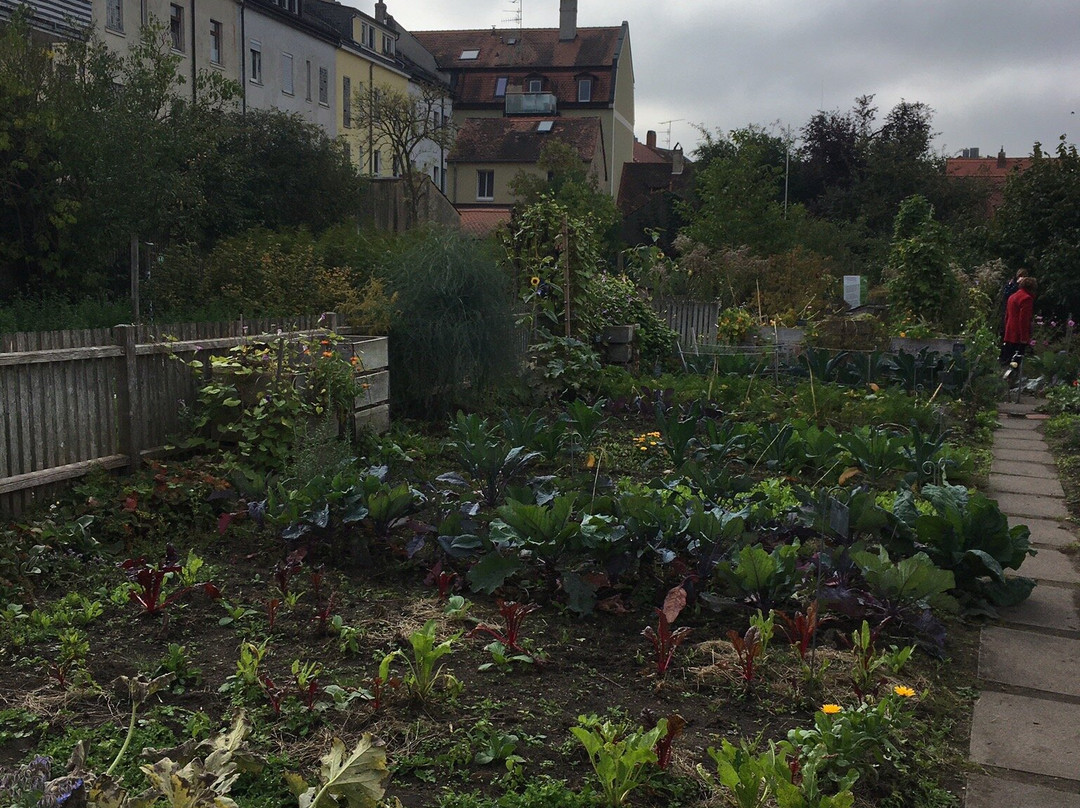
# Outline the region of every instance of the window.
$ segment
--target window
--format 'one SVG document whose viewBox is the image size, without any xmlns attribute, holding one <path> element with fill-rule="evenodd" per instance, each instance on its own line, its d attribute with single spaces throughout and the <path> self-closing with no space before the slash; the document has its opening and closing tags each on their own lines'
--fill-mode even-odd
<svg viewBox="0 0 1080 808">
<path fill-rule="evenodd" d="M 257 84 L 262 84 L 262 73 L 261 42 L 251 39 L 249 49 L 249 77 L 251 82 Z"/>
<path fill-rule="evenodd" d="M 529 79 L 527 82 L 527 92 L 532 93 L 541 93 L 543 90 L 543 79 Z"/>
<path fill-rule="evenodd" d="M 351 77 L 345 76 L 342 81 L 342 119 L 344 128 L 350 128 L 352 123 L 351 118 Z"/>
<path fill-rule="evenodd" d="M 477 170 L 477 200 L 482 201 L 494 201 L 494 170 Z"/>
<path fill-rule="evenodd" d="M 402 173 L 401 163 L 395 154 L 392 161 L 392 177 L 400 177 Z"/>
<path fill-rule="evenodd" d="M 222 51 L 223 27 L 221 22 L 214 20 L 210 20 L 210 62 L 216 65 L 222 65 Z"/>
<path fill-rule="evenodd" d="M 587 102 L 591 101 L 592 79 L 590 78 L 582 78 L 578 80 L 578 102 Z"/>
<path fill-rule="evenodd" d="M 378 176 L 381 172 L 381 150 L 375 150 L 372 155 L 372 174 Z"/>
<path fill-rule="evenodd" d="M 175 4 L 170 4 L 170 30 L 171 46 L 173 50 L 183 52 L 184 50 L 184 37 L 183 14 L 184 9 L 180 6 Z"/>
<path fill-rule="evenodd" d="M 106 0 L 106 27 L 117 32 L 123 32 L 123 13 L 122 0 Z"/>
<path fill-rule="evenodd" d="M 507 77 L 498 77 L 496 80 L 495 91 L 494 93 L 495 97 L 505 97 L 507 87 L 508 79 Z"/>
<path fill-rule="evenodd" d="M 477 60 L 479 53 L 479 49 L 468 49 L 462 51 L 459 57 L 460 60 Z"/>
<path fill-rule="evenodd" d="M 375 31 L 374 27 L 362 22 L 361 35 L 361 44 L 373 50 L 375 47 Z"/>
<path fill-rule="evenodd" d="M 343 146 L 344 154 L 347 159 L 351 161 L 352 157 L 352 153 L 351 144 L 347 140 L 343 141 Z"/>
<path fill-rule="evenodd" d="M 319 67 L 319 103 L 328 106 L 328 69 L 324 67 Z"/>
<path fill-rule="evenodd" d="M 550 133 L 553 128 L 554 121 L 550 120 L 540 121 L 537 127 L 537 131 L 540 133 Z"/>
<path fill-rule="evenodd" d="M 289 95 L 293 95 L 294 91 L 293 62 L 293 56 L 288 53 L 282 53 L 282 92 Z"/>
<path fill-rule="evenodd" d="M 312 81 L 311 60 L 305 60 L 305 85 L 306 89 L 305 94 L 306 101 L 312 101 Z"/>
<path fill-rule="evenodd" d="M 440 167 L 435 165 L 432 169 L 432 173 L 433 181 L 436 187 L 440 187 L 439 177 L 440 175 Z"/>
<path fill-rule="evenodd" d="M 382 53 L 389 55 L 393 55 L 395 52 L 395 41 L 393 37 L 385 34 L 382 35 Z"/>
</svg>

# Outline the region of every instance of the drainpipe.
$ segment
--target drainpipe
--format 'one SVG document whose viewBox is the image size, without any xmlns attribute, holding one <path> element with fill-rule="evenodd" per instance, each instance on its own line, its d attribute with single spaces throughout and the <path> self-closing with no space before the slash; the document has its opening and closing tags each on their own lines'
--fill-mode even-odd
<svg viewBox="0 0 1080 808">
<path fill-rule="evenodd" d="M 197 86 L 196 82 L 197 76 L 197 51 L 196 32 L 197 28 L 196 23 L 196 0 L 191 0 L 191 67 L 192 101 L 194 106 L 197 102 Z"/>
<path fill-rule="evenodd" d="M 246 47 L 245 4 L 244 0 L 240 0 L 240 27 L 241 39 L 238 58 L 240 70 L 239 78 L 242 91 L 241 95 L 242 115 L 246 115 L 247 103 L 247 79 L 246 72 L 247 68 L 246 63 L 247 54 L 245 53 Z"/>
<path fill-rule="evenodd" d="M 374 166 L 373 155 L 374 151 L 373 132 L 373 117 L 371 108 L 375 100 L 373 70 L 373 63 L 369 60 L 369 80 L 368 84 L 369 94 L 369 117 L 368 148 L 369 174 L 374 174 Z"/>
</svg>

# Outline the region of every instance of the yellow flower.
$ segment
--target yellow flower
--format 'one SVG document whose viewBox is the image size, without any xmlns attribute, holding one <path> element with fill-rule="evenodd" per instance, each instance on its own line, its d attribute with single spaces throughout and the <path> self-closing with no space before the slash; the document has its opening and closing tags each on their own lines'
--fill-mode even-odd
<svg viewBox="0 0 1080 808">
<path fill-rule="evenodd" d="M 595 454 L 589 453 L 586 459 L 585 464 L 585 468 L 590 469 L 594 468 L 596 465 L 596 459 Z"/>
<path fill-rule="evenodd" d="M 540 284 L 540 278 L 537 276 L 532 276 L 530 280 L 530 284 L 533 288 L 537 288 Z"/>
<path fill-rule="evenodd" d="M 839 713 L 844 709 L 839 705 L 831 703 L 827 703 L 829 704 L 824 704 L 821 708 L 822 712 L 829 715 Z"/>
<path fill-rule="evenodd" d="M 907 336 L 905 331 L 901 331 L 899 335 L 902 338 L 906 338 L 906 336 Z"/>
<path fill-rule="evenodd" d="M 915 691 L 909 687 L 897 685 L 893 687 L 893 692 L 898 696 L 905 698 L 911 698 L 915 696 Z"/>
</svg>

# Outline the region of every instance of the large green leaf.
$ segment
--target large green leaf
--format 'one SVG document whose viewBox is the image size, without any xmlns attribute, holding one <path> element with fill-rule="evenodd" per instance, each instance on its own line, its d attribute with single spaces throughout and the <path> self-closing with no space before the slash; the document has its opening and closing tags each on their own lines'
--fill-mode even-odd
<svg viewBox="0 0 1080 808">
<path fill-rule="evenodd" d="M 374 808 L 385 792 L 385 783 L 389 776 L 384 749 L 376 744 L 370 734 L 365 733 L 350 753 L 341 738 L 334 738 L 329 752 L 323 757 L 320 775 L 322 786 L 317 790 L 313 787 L 299 796 L 299 808 Z"/>
<path fill-rule="evenodd" d="M 467 573 L 467 578 L 473 591 L 491 594 L 506 581 L 509 577 L 522 568 L 522 563 L 516 555 L 504 555 L 496 550 L 487 554 L 476 563 Z"/>
<path fill-rule="evenodd" d="M 876 554 L 858 550 L 851 554 L 853 561 L 858 565 L 871 592 L 882 599 L 895 603 L 927 603 L 933 598 L 955 588 L 955 579 L 952 571 L 938 569 L 924 552 L 893 563 L 884 547 Z"/>
</svg>

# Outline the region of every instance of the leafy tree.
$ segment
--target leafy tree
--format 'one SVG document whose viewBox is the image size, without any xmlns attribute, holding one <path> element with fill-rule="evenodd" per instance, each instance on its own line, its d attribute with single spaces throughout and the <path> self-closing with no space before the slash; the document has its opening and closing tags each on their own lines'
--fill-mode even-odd
<svg viewBox="0 0 1080 808">
<path fill-rule="evenodd" d="M 520 171 L 510 180 L 509 189 L 520 205 L 529 206 L 538 203 L 544 198 L 551 198 L 566 208 L 568 214 L 576 218 L 590 216 L 596 231 L 602 238 L 602 252 L 606 258 L 613 259 L 618 249 L 618 230 L 621 216 L 613 198 L 600 189 L 595 175 L 588 171 L 578 152 L 571 146 L 557 139 L 547 143 L 542 147 L 537 163 L 538 172 Z"/>
<path fill-rule="evenodd" d="M 915 195 L 903 201 L 896 217 L 888 267 L 890 274 L 889 290 L 891 302 L 899 312 L 951 330 L 959 326 L 963 312 L 958 310 L 959 284 L 950 264 L 950 247 L 948 230 L 933 218 L 934 208 L 925 197 Z"/>
<path fill-rule="evenodd" d="M 716 249 L 747 246 L 761 255 L 787 248 L 792 240 L 794 218 L 801 217 L 801 211 L 785 211 L 783 201 L 784 156 L 786 148 L 783 141 L 758 127 L 732 131 L 729 138 L 708 136 L 703 148 L 707 164 L 695 173 L 695 195 L 697 203 L 688 214 L 690 222 L 685 232 L 694 240 Z"/>
<path fill-rule="evenodd" d="M 1040 306 L 1047 306 L 1064 314 L 1080 312 L 1080 232 L 1080 157 L 1075 144 L 1068 144 L 1063 134 L 1056 149 L 1056 158 L 1047 155 L 1036 142 L 1032 163 L 1025 171 L 1012 175 L 1006 184 L 1003 203 L 996 213 L 993 224 L 993 241 L 1001 255 L 1016 267 L 1024 266 L 1032 269 L 1038 280 Z"/>
<path fill-rule="evenodd" d="M 420 146 L 427 143 L 436 148 L 447 149 L 453 144 L 455 130 L 448 118 L 441 113 L 448 94 L 446 90 L 430 83 L 419 83 L 415 93 L 408 93 L 385 87 L 361 89 L 354 94 L 355 125 L 370 132 L 375 142 L 386 145 L 395 165 L 400 172 L 405 189 L 410 224 L 418 221 L 419 202 L 428 180 L 426 175 L 417 171 L 414 160 Z"/>
</svg>

